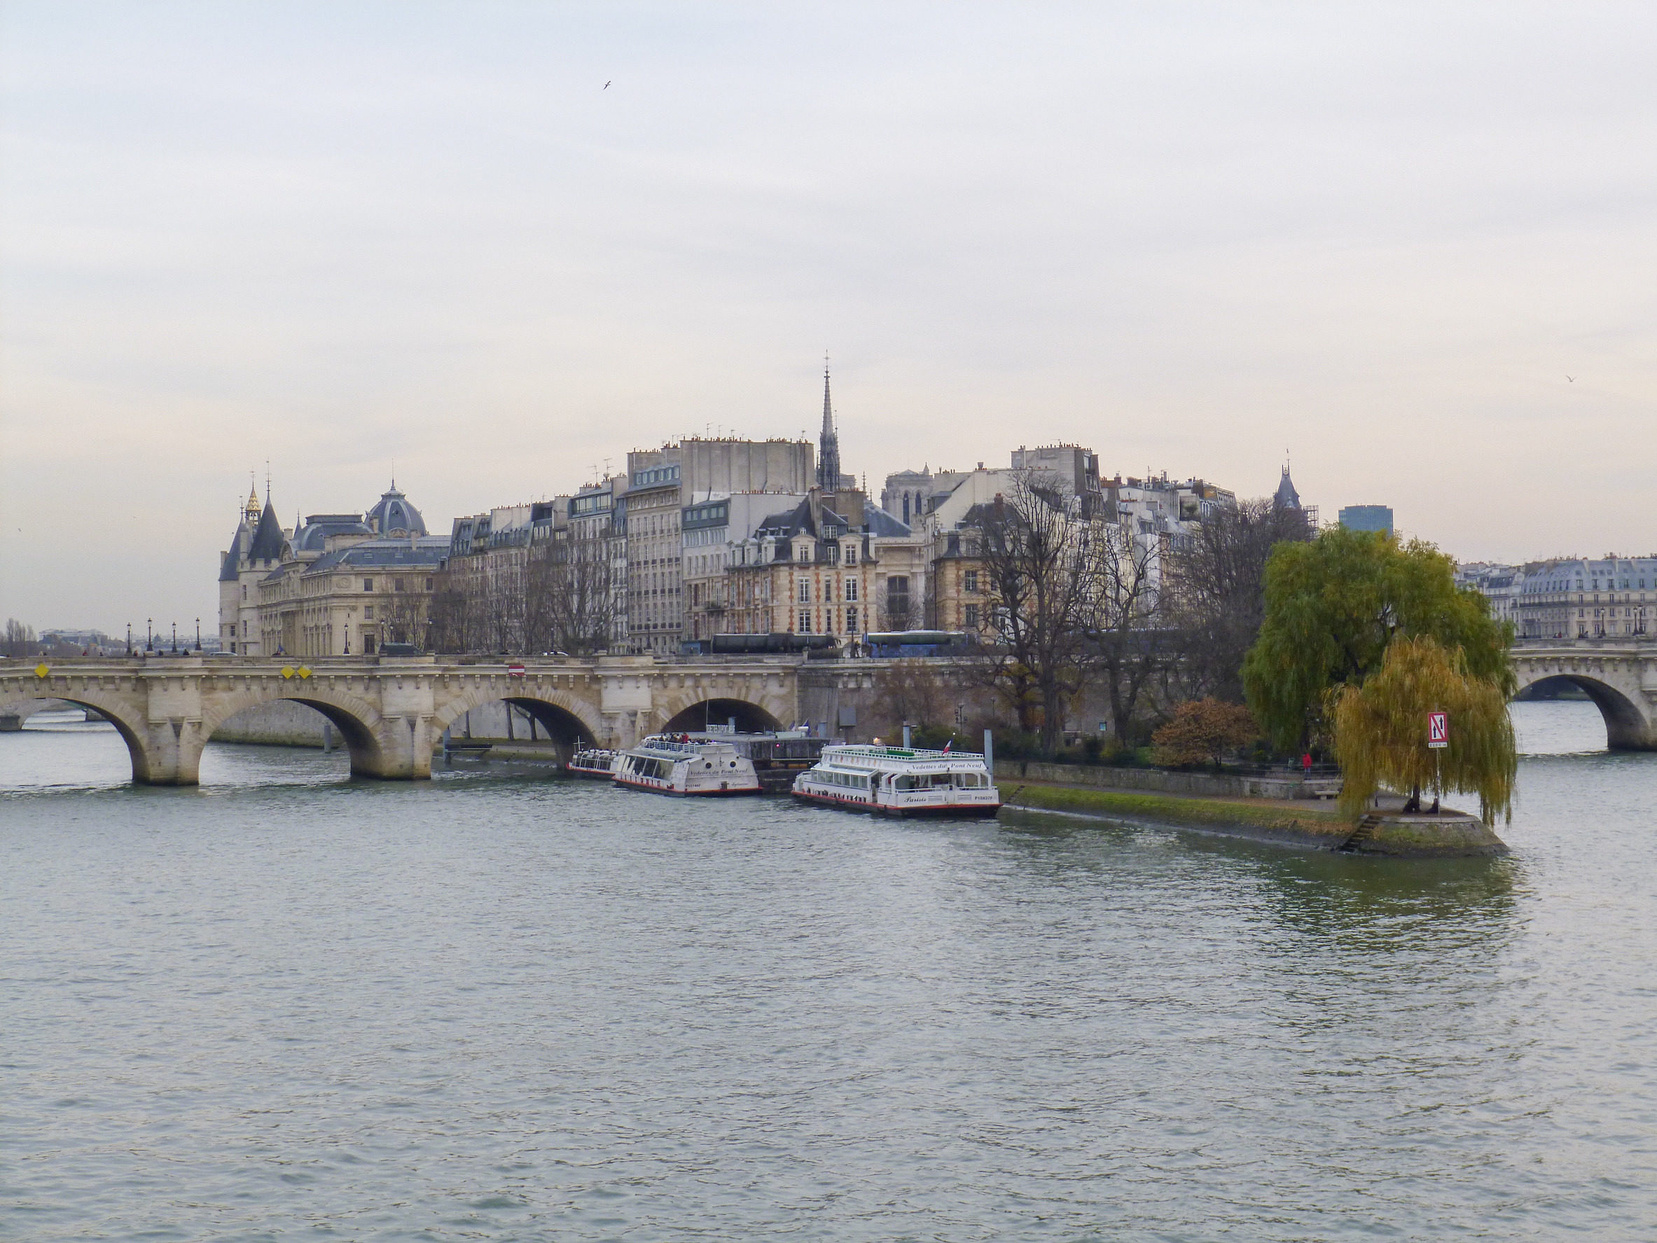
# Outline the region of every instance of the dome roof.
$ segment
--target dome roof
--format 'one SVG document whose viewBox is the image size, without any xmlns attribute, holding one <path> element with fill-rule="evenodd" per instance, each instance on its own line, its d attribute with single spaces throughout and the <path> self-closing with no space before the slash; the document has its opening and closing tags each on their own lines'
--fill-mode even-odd
<svg viewBox="0 0 1657 1243">
<path fill-rule="evenodd" d="M 405 495 L 397 490 L 393 479 L 391 486 L 376 505 L 367 512 L 364 519 L 374 532 L 382 536 L 400 535 L 426 535 L 427 531 L 422 517 L 417 509 L 407 502 Z"/>
</svg>

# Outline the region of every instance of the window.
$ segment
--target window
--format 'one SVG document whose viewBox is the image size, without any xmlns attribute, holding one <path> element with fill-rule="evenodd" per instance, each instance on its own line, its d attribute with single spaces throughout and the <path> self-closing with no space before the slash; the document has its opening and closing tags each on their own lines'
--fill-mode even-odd
<svg viewBox="0 0 1657 1243">
<path fill-rule="evenodd" d="M 975 570 L 965 570 L 963 576 L 963 589 L 969 593 L 976 593 L 978 590 L 978 572 Z"/>
<path fill-rule="evenodd" d="M 845 552 L 845 564 L 849 566 L 857 564 L 857 549 L 855 545 L 847 545 Z"/>
<path fill-rule="evenodd" d="M 856 607 L 848 607 L 846 610 L 846 619 L 845 632 L 848 634 L 856 634 L 858 631 L 858 611 Z"/>
<path fill-rule="evenodd" d="M 248 597 L 248 587 L 244 584 L 241 588 L 241 597 L 243 602 L 246 602 Z"/>
<path fill-rule="evenodd" d="M 811 588 L 810 579 L 802 578 L 798 580 L 797 589 L 797 602 L 803 604 L 809 603 L 811 598 Z"/>
<path fill-rule="evenodd" d="M 857 580 L 853 579 L 846 579 L 844 586 L 844 599 L 849 602 L 857 601 L 859 588 Z"/>
<path fill-rule="evenodd" d="M 810 546 L 806 544 L 802 544 L 796 547 L 796 560 L 802 562 L 807 562 L 811 560 Z"/>
<path fill-rule="evenodd" d="M 965 627 L 969 630 L 976 630 L 979 626 L 979 607 L 975 605 L 966 605 L 964 612 L 964 619 Z"/>
<path fill-rule="evenodd" d="M 811 616 L 810 610 L 799 610 L 798 632 L 804 634 L 812 633 Z"/>
<path fill-rule="evenodd" d="M 374 583 L 372 578 L 363 578 L 363 591 L 368 592 L 372 592 L 374 589 Z"/>
<path fill-rule="evenodd" d="M 373 620 L 374 616 L 374 606 L 370 605 L 366 605 L 364 608 L 364 620 Z"/>
<path fill-rule="evenodd" d="M 901 625 L 907 621 L 910 605 L 909 577 L 902 575 L 894 575 L 886 579 L 886 605 L 889 625 Z"/>
<path fill-rule="evenodd" d="M 393 590 L 397 592 L 403 592 L 405 589 L 405 580 L 402 578 L 396 578 L 394 581 Z"/>
<path fill-rule="evenodd" d="M 433 590 L 433 577 L 426 577 L 424 581 L 424 590 L 428 592 Z"/>
</svg>

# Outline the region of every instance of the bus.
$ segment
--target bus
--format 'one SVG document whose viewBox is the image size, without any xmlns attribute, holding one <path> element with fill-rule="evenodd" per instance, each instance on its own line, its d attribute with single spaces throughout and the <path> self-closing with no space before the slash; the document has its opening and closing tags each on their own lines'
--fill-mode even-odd
<svg viewBox="0 0 1657 1243">
<path fill-rule="evenodd" d="M 870 657 L 901 658 L 963 655 L 976 645 L 974 641 L 965 631 L 919 630 L 898 632 L 869 632 L 861 636 L 865 651 Z"/>
</svg>

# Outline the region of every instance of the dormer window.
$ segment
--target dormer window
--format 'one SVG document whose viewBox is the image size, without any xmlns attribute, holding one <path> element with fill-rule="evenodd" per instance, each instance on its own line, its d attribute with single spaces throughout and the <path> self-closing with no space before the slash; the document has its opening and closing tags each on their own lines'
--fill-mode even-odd
<svg viewBox="0 0 1657 1243">
<path fill-rule="evenodd" d="M 845 550 L 845 565 L 852 566 L 857 563 L 857 549 L 855 544 L 847 544 Z"/>
</svg>

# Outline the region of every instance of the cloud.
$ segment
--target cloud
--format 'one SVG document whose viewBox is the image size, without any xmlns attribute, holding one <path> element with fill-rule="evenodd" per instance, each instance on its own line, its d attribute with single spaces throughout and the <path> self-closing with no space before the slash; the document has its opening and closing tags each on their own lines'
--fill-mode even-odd
<svg viewBox="0 0 1657 1243">
<path fill-rule="evenodd" d="M 1652 546 L 1653 483 L 1624 464 L 1651 458 L 1653 103 L 1646 85 L 1655 18 L 1643 8 L 1030 6 L 12 5 L 0 17 L 0 609 L 40 624 L 125 624 L 129 610 L 205 615 L 248 470 L 270 458 L 282 513 L 368 506 L 391 470 L 437 528 L 452 515 L 577 487 L 595 464 L 708 424 L 766 437 L 815 427 L 821 349 L 833 349 L 847 466 L 877 480 L 906 465 L 1001 460 L 1016 443 L 1068 439 L 1096 446 L 1108 470 L 1198 473 L 1246 494 L 1269 491 L 1286 447 L 1309 501 L 1393 503 L 1401 525 L 1469 558 Z M 1618 479 L 1617 505 L 1542 506 L 1563 476 Z"/>
</svg>

